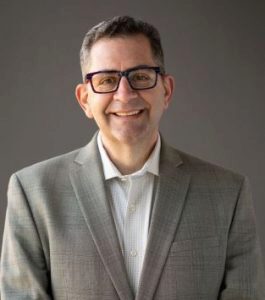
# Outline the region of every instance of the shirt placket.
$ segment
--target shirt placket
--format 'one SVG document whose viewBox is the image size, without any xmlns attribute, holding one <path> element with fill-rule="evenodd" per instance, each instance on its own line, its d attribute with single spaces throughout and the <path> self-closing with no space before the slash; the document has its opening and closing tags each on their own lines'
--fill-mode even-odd
<svg viewBox="0 0 265 300">
<path fill-rule="evenodd" d="M 134 290 L 137 290 L 140 268 L 142 260 L 142 241 L 139 235 L 139 215 L 140 205 L 138 197 L 137 177 L 132 177 L 132 176 L 128 179 L 129 181 L 128 200 L 125 218 L 124 227 L 124 245 L 125 261 L 128 274 L 131 283 Z"/>
</svg>

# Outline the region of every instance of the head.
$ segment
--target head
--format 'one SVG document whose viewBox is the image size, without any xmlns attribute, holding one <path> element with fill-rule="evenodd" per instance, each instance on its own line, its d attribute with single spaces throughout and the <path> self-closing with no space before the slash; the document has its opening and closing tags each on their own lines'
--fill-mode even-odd
<svg viewBox="0 0 265 300">
<path fill-rule="evenodd" d="M 94 119 L 100 130 L 104 142 L 114 145 L 128 145 L 144 143 L 152 144 L 156 140 L 160 119 L 164 111 L 168 106 L 172 95 L 174 82 L 172 76 L 165 74 L 164 69 L 163 53 L 158 32 L 153 26 L 144 22 L 135 20 L 129 17 L 116 17 L 111 20 L 103 22 L 91 29 L 85 36 L 81 50 L 81 64 L 84 82 L 77 85 L 76 90 L 76 96 L 79 103 L 88 118 Z M 161 70 L 149 76 L 143 68 Z M 141 85 L 148 83 L 150 78 L 154 79 L 153 84 L 144 90 Z M 105 90 L 113 83 L 117 88 Z M 104 91 L 95 89 L 99 85 L 104 87 Z M 139 89 L 135 88 L 135 83 L 140 85 Z M 100 78 L 96 77 L 95 73 L 100 73 Z"/>
<path fill-rule="evenodd" d="M 165 71 L 163 50 L 162 47 L 159 33 L 157 29 L 152 25 L 141 20 L 138 20 L 128 16 L 117 16 L 109 20 L 101 22 L 95 26 L 90 29 L 86 34 L 84 38 L 80 52 L 80 63 L 83 76 L 83 79 L 86 73 L 86 68 L 89 64 L 90 60 L 90 52 L 94 44 L 98 41 L 103 38 L 125 37 L 129 37 L 137 35 L 144 35 L 149 41 L 153 57 L 156 63 L 161 69 L 162 73 L 166 72 Z"/>
</svg>

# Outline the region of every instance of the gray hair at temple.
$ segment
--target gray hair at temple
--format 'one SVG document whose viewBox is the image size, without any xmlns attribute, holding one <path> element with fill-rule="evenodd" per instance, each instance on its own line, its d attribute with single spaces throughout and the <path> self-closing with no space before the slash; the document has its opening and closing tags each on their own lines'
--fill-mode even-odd
<svg viewBox="0 0 265 300">
<path fill-rule="evenodd" d="M 155 61 L 160 68 L 162 73 L 165 73 L 164 56 L 159 33 L 157 29 L 152 25 L 148 23 L 141 20 L 135 19 L 129 16 L 116 16 L 109 20 L 101 22 L 90 29 L 86 34 L 84 38 L 80 52 L 80 60 L 81 68 L 84 78 L 84 66 L 89 63 L 89 57 L 90 51 L 92 47 L 96 42 L 102 38 L 126 37 L 135 35 L 142 34 L 149 40 L 151 48 L 152 53 Z"/>
</svg>

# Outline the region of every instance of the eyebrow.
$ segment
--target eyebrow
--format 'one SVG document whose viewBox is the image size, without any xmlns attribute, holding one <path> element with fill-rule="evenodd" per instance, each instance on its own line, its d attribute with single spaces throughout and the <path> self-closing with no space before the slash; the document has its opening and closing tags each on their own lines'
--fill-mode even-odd
<svg viewBox="0 0 265 300">
<path fill-rule="evenodd" d="M 135 69 L 142 68 L 150 67 L 150 65 L 140 64 L 142 65 L 137 65 L 133 67 L 123 70 L 109 69 L 104 69 L 92 72 L 89 73 L 102 72 L 119 72 L 130 71 Z"/>
</svg>

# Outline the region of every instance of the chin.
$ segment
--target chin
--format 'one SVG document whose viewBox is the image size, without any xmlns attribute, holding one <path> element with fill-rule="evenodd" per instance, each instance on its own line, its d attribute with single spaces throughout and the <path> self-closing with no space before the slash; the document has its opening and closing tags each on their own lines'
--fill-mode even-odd
<svg viewBox="0 0 265 300">
<path fill-rule="evenodd" d="M 114 136 L 117 142 L 123 144 L 131 145 L 138 144 L 142 142 L 146 143 L 149 140 L 153 140 L 154 134 L 147 133 L 144 129 L 143 129 L 136 132 L 134 130 L 133 132 L 129 131 L 116 133 Z"/>
<path fill-rule="evenodd" d="M 123 144 L 129 144 L 127 145 L 132 144 L 130 145 L 135 144 L 138 142 L 139 144 L 139 136 L 128 135 L 124 135 L 122 136 L 118 136 L 115 138 L 118 143 Z"/>
</svg>

